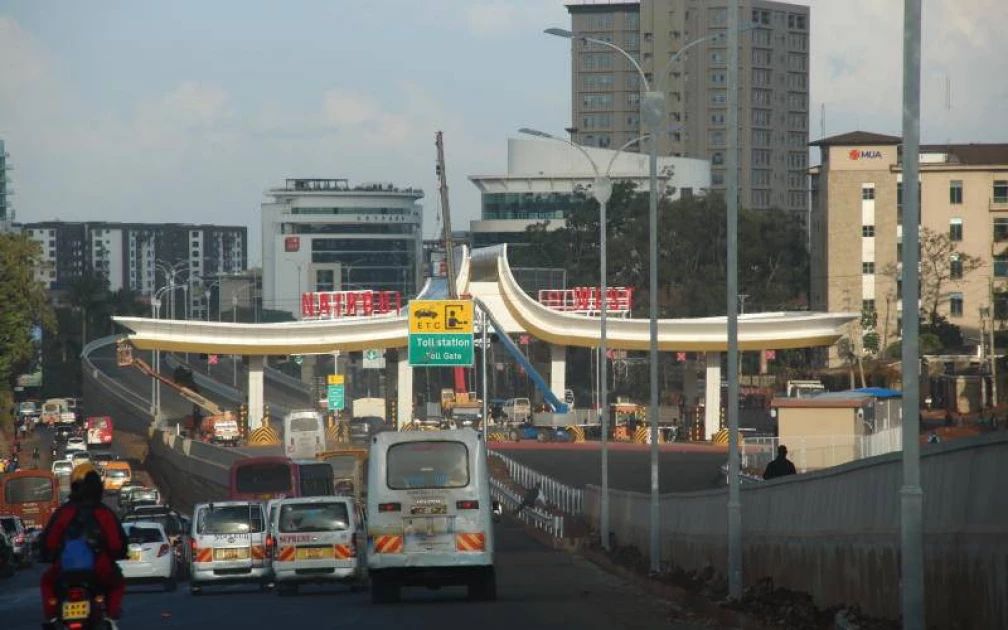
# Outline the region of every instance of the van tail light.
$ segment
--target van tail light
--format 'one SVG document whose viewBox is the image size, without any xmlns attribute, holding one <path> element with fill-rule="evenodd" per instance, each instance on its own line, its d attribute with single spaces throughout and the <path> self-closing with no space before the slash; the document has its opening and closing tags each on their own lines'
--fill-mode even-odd
<svg viewBox="0 0 1008 630">
<path fill-rule="evenodd" d="M 192 538 L 194 539 L 190 539 L 190 545 L 191 551 L 195 554 L 197 550 L 197 543 L 196 539 Z"/>
<path fill-rule="evenodd" d="M 475 510 L 479 509 L 479 502 L 476 500 L 461 500 L 456 502 L 456 509 L 461 510 Z"/>
<path fill-rule="evenodd" d="M 160 545 L 157 555 L 158 558 L 162 557 L 166 555 L 170 552 L 170 544 L 164 543 Z"/>
<path fill-rule="evenodd" d="M 401 503 L 395 502 L 389 503 L 380 503 L 378 506 L 378 511 L 382 513 L 401 512 Z"/>
<path fill-rule="evenodd" d="M 277 542 L 275 537 L 272 535 L 266 536 L 265 543 L 266 553 L 272 557 L 274 556 Z"/>
</svg>

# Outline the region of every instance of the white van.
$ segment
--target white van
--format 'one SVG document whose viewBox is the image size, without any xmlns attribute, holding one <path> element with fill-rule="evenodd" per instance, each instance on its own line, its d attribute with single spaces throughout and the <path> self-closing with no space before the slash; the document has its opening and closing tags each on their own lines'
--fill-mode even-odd
<svg viewBox="0 0 1008 630">
<path fill-rule="evenodd" d="M 271 578 L 269 550 L 267 546 L 266 523 L 263 506 L 259 502 L 239 501 L 223 501 L 198 504 L 194 510 L 191 531 L 190 593 L 198 595 L 204 585 L 243 583 L 259 584 L 263 588 L 268 586 Z"/>
<path fill-rule="evenodd" d="M 492 502 L 489 490 L 487 459 L 483 435 L 470 428 L 435 432 L 381 432 L 372 438 L 369 462 L 368 515 L 368 565 L 374 603 L 398 602 L 401 586 L 423 586 L 435 588 L 446 585 L 467 585 L 470 599 L 494 600 L 496 596 Z"/>
<path fill-rule="evenodd" d="M 350 584 L 352 589 L 362 586 L 366 579 L 366 567 L 364 561 L 364 518 L 359 506 L 351 497 L 303 497 L 272 501 L 269 546 L 273 550 L 272 569 L 278 595 L 295 594 L 300 584 L 338 582 Z"/>
<path fill-rule="evenodd" d="M 292 459 L 313 459 L 317 453 L 325 451 L 326 447 L 326 435 L 324 419 L 321 413 L 313 410 L 300 410 L 290 412 L 285 416 L 283 429 L 284 433 L 285 455 Z"/>
</svg>

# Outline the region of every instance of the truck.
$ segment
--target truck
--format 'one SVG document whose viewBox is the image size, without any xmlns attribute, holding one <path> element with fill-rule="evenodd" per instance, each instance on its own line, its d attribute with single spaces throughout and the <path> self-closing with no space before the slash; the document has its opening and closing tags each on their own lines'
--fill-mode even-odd
<svg viewBox="0 0 1008 630">
<path fill-rule="evenodd" d="M 441 404 L 442 416 L 445 420 L 452 418 L 456 410 L 461 411 L 461 415 L 470 415 L 477 409 L 480 413 L 482 409 L 482 402 L 477 396 L 475 392 L 464 392 L 456 393 L 452 388 L 446 388 L 441 390 Z"/>
<path fill-rule="evenodd" d="M 86 418 L 85 422 L 86 430 L 86 442 L 87 448 L 107 448 L 111 446 L 114 434 L 114 427 L 112 418 L 109 416 L 93 416 Z"/>
<path fill-rule="evenodd" d="M 205 439 L 213 444 L 228 446 L 238 446 L 240 441 L 240 433 L 237 420 L 230 411 L 226 411 L 223 415 L 217 416 L 211 416 L 205 419 L 203 423 L 203 429 L 205 433 Z"/>
<path fill-rule="evenodd" d="M 369 417 L 374 417 L 381 418 L 384 422 L 386 419 L 386 402 L 384 398 L 366 397 L 352 400 L 352 417 L 356 418 Z"/>
<path fill-rule="evenodd" d="M 331 450 L 317 453 L 314 459 L 329 463 L 333 470 L 334 487 L 337 495 L 353 496 L 356 500 L 361 502 L 366 501 L 367 493 L 367 465 L 369 452 L 368 448 L 344 446 Z"/>
</svg>

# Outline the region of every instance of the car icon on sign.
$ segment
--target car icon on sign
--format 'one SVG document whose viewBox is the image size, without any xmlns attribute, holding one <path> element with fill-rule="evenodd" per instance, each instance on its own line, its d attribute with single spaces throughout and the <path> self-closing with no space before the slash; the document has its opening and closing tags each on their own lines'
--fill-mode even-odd
<svg viewBox="0 0 1008 630">
<path fill-rule="evenodd" d="M 430 309 L 418 309 L 414 314 L 416 318 L 425 319 L 430 319 L 437 318 L 437 313 Z"/>
</svg>

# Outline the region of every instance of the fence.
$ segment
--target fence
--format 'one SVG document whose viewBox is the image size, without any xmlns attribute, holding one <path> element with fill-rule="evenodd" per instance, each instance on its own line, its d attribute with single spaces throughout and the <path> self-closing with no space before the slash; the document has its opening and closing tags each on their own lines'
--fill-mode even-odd
<svg viewBox="0 0 1008 630">
<path fill-rule="evenodd" d="M 742 449 L 742 469 L 754 473 L 761 473 L 769 462 L 776 457 L 777 448 L 781 443 L 787 446 L 788 456 L 799 472 L 804 472 L 836 466 L 849 462 L 901 450 L 902 446 L 901 426 L 863 436 L 851 435 L 792 436 L 784 438 L 776 437 L 752 437 L 744 439 Z"/>
<path fill-rule="evenodd" d="M 495 500 L 499 501 L 504 509 L 513 513 L 517 510 L 516 516 L 519 520 L 551 535 L 557 538 L 564 538 L 564 517 L 560 515 L 554 515 L 538 507 L 526 507 L 518 510 L 522 503 L 522 498 L 504 484 L 491 476 L 490 481 L 491 495 Z"/>
<path fill-rule="evenodd" d="M 499 457 L 508 468 L 511 478 L 524 488 L 531 488 L 537 485 L 540 489 L 540 499 L 547 505 L 567 514 L 578 515 L 583 513 L 584 499 L 584 491 L 561 483 L 496 451 L 492 451 L 492 455 Z"/>
</svg>

